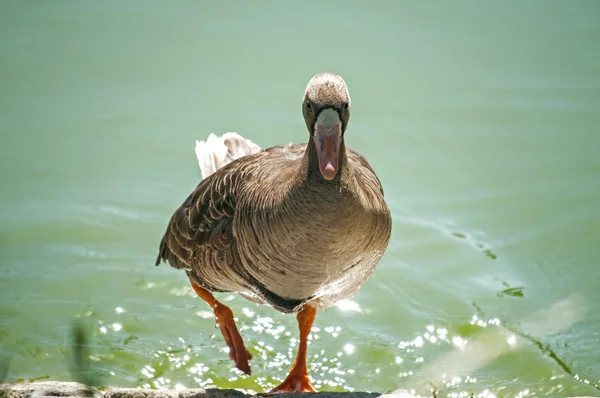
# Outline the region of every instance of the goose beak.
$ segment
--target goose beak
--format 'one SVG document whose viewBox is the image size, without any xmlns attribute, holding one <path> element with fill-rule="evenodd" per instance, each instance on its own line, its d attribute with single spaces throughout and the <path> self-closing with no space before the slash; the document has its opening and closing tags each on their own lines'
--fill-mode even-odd
<svg viewBox="0 0 600 398">
<path fill-rule="evenodd" d="M 334 178 L 338 171 L 339 167 L 339 153 L 341 130 L 341 123 L 337 111 L 330 109 L 325 109 L 319 116 L 315 125 L 314 143 L 318 157 L 319 168 L 321 173 L 326 180 L 330 180 Z"/>
</svg>

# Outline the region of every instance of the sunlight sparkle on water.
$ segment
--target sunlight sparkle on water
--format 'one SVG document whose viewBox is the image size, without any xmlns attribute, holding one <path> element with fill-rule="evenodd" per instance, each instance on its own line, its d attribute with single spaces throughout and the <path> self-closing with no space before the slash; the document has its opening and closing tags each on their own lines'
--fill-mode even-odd
<svg viewBox="0 0 600 398">
<path fill-rule="evenodd" d="M 155 369 L 150 366 L 151 365 L 146 365 L 143 369 L 142 367 L 141 373 L 148 378 L 152 378 L 154 377 Z"/>
<path fill-rule="evenodd" d="M 344 346 L 344 350 L 347 354 L 351 354 L 354 353 L 355 349 L 355 347 L 351 344 L 347 344 Z"/>
<path fill-rule="evenodd" d="M 362 310 L 359 305 L 355 302 L 351 300 L 343 300 L 336 303 L 336 307 L 340 308 L 341 310 L 346 311 L 362 312 Z"/>
<path fill-rule="evenodd" d="M 461 349 L 465 347 L 466 343 L 461 337 L 457 336 L 456 336 L 452 338 L 452 342 L 454 346 L 458 347 L 456 348 L 461 348 Z"/>
<path fill-rule="evenodd" d="M 206 319 L 213 318 L 214 316 L 213 312 L 207 311 L 208 310 L 204 310 L 196 312 L 196 315 L 204 319 Z"/>
<path fill-rule="evenodd" d="M 245 307 L 242 310 L 243 314 L 250 318 L 254 316 L 255 314 L 255 312 Z"/>
<path fill-rule="evenodd" d="M 189 367 L 189 372 L 194 374 L 201 375 L 205 373 L 209 370 L 209 367 L 205 365 L 202 363 L 195 363 L 190 369 Z"/>
<path fill-rule="evenodd" d="M 521 391 L 514 397 L 519 398 L 521 398 L 526 396 L 529 395 L 529 390 L 527 389 L 525 389 Z"/>
</svg>

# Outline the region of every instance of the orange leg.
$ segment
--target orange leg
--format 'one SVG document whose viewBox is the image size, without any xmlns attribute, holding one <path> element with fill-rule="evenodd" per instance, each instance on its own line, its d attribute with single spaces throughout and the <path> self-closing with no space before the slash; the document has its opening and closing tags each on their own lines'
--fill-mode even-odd
<svg viewBox="0 0 600 398">
<path fill-rule="evenodd" d="M 190 280 L 193 288 L 197 295 L 210 305 L 214 312 L 217 323 L 221 331 L 230 350 L 229 355 L 231 359 L 235 361 L 236 367 L 248 375 L 251 375 L 249 360 L 253 358 L 246 348 L 236 326 L 231 309 L 218 301 L 210 292 L 203 288 L 198 286 Z"/>
<path fill-rule="evenodd" d="M 294 363 L 286 379 L 278 386 L 269 393 L 292 392 L 317 392 L 311 384 L 308 378 L 306 361 L 308 337 L 316 315 L 316 308 L 312 306 L 307 305 L 296 315 L 300 333 L 300 340 L 298 352 Z"/>
</svg>

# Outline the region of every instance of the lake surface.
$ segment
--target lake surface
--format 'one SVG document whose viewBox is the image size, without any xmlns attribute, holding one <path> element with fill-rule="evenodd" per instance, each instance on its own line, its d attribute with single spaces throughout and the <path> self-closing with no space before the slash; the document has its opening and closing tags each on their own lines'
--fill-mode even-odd
<svg viewBox="0 0 600 398">
<path fill-rule="evenodd" d="M 3 2 L 0 6 L 0 186 L 0 354 L 7 381 L 34 379 L 72 380 L 69 365 L 72 323 L 79 319 L 89 331 L 90 365 L 100 386 L 219 387 L 261 392 L 282 381 L 294 357 L 298 338 L 295 318 L 227 294 L 218 295 L 234 310 L 243 336 L 254 355 L 251 378 L 234 369 L 208 306 L 193 294 L 184 274 L 165 265 L 154 267 L 158 245 L 170 216 L 201 180 L 193 145 L 211 133 L 239 132 L 264 147 L 307 140 L 299 103 L 308 80 L 318 71 L 338 71 L 349 84 L 353 107 L 346 144 L 366 155 L 382 181 L 394 220 L 392 242 L 374 275 L 354 299 L 318 315 L 309 348 L 311 377 L 321 390 L 390 392 L 399 388 L 429 394 L 428 370 L 441 370 L 434 383 L 441 396 L 600 396 L 600 1 L 311 2 L 112 2 Z M 446 372 L 436 364 L 448 353 L 456 354 Z"/>
</svg>

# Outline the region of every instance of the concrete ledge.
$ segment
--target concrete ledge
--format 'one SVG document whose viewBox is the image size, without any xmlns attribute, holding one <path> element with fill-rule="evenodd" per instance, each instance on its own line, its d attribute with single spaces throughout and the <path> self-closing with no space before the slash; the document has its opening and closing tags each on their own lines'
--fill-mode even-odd
<svg viewBox="0 0 600 398">
<path fill-rule="evenodd" d="M 206 389 L 164 390 L 125 388 L 110 388 L 104 391 L 75 382 L 44 381 L 44 382 L 7 384 L 0 384 L 0 398 L 52 398 L 56 397 L 67 398 L 243 398 L 254 397 L 235 390 Z M 377 398 L 382 394 L 361 392 L 345 393 L 322 392 L 309 395 L 316 398 Z M 292 393 L 285 394 L 285 398 L 297 398 L 301 396 L 305 398 L 307 394 Z"/>
<path fill-rule="evenodd" d="M 207 389 L 165 390 L 126 388 L 110 388 L 102 391 L 76 382 L 43 381 L 45 382 L 7 384 L 0 384 L 0 398 L 91 398 L 245 398 L 256 397 L 234 390 Z M 307 398 L 307 394 L 312 398 L 378 398 L 421 398 L 399 391 L 389 394 L 370 393 L 360 392 L 330 392 L 308 393 L 291 393 L 282 395 L 282 398 Z M 582 397 L 568 397 L 570 398 L 592 398 L 594 397 Z"/>
</svg>

